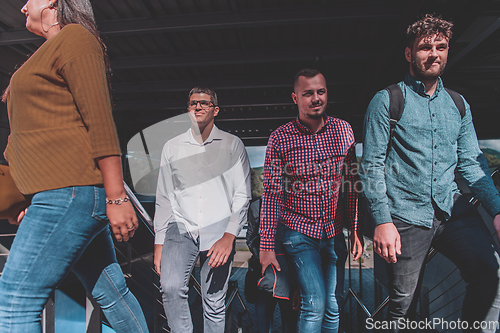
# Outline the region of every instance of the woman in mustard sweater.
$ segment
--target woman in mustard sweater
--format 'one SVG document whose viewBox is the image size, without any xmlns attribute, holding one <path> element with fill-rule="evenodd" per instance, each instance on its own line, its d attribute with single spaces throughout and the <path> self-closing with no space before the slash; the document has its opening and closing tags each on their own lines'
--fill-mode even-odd
<svg viewBox="0 0 500 333">
<path fill-rule="evenodd" d="M 147 332 L 147 325 L 139 303 L 128 289 L 120 267 L 117 263 L 109 226 L 118 241 L 128 241 L 137 227 L 137 217 L 126 195 L 123 184 L 119 144 L 112 116 L 108 82 L 109 72 L 106 49 L 99 36 L 90 2 L 86 0 L 28 0 L 21 11 L 26 17 L 26 28 L 47 40 L 14 74 L 2 100 L 7 101 L 11 132 L 8 145 L 4 154 L 9 163 L 13 179 L 22 193 L 33 196 L 31 205 L 12 222 L 20 224 L 0 280 L 0 332 L 41 332 L 41 313 L 50 294 L 72 269 L 100 305 L 110 323 L 117 332 Z"/>
</svg>

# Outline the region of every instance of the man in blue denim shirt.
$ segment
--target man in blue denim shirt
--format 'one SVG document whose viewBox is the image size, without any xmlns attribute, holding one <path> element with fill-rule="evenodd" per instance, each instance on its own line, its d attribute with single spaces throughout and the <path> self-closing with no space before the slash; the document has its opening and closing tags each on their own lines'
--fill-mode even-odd
<svg viewBox="0 0 500 333">
<path fill-rule="evenodd" d="M 389 291 L 391 299 L 389 306 L 389 319 L 394 324 L 407 315 L 426 255 L 431 245 L 456 264 L 468 285 L 462 310 L 462 319 L 472 325 L 474 321 L 498 320 L 500 308 L 499 283 L 499 258 L 495 248 L 493 239 L 477 211 L 460 193 L 454 179 L 456 170 L 461 174 L 476 197 L 494 218 L 495 230 L 500 230 L 500 196 L 491 179 L 486 160 L 478 146 L 469 105 L 465 101 L 466 111 L 463 118 L 450 96 L 446 91 L 440 78 L 446 64 L 451 35 L 452 23 L 431 15 L 427 15 L 407 28 L 408 46 L 405 50 L 405 56 L 410 65 L 409 74 L 398 84 L 402 91 L 405 102 L 404 111 L 391 137 L 389 121 L 389 93 L 384 90 L 378 92 L 371 101 L 365 117 L 364 136 L 364 149 L 360 170 L 366 196 L 371 213 L 376 225 L 374 235 L 374 251 L 388 262 Z M 391 324 L 391 331 L 398 332 L 401 327 Z"/>
</svg>

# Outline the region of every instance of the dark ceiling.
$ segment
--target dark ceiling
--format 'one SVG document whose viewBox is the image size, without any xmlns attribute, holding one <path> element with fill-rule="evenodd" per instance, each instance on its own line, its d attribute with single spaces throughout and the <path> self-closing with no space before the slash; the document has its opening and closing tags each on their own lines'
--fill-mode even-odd
<svg viewBox="0 0 500 333">
<path fill-rule="evenodd" d="M 295 117 L 297 112 L 290 98 L 293 75 L 303 67 L 316 67 L 327 77 L 329 98 L 328 114 L 348 120 L 352 125 L 359 141 L 366 106 L 376 91 L 402 79 L 408 67 L 403 55 L 406 26 L 422 13 L 433 12 L 453 21 L 455 25 L 447 69 L 443 77 L 445 85 L 463 94 L 471 105 L 479 138 L 499 138 L 497 115 L 500 105 L 500 0 L 424 0 L 402 1 L 361 0 L 343 1 L 313 0 L 100 0 L 92 1 L 101 32 L 107 43 L 113 71 L 114 114 L 122 144 L 143 128 L 183 112 L 188 91 L 195 85 L 211 86 L 218 92 L 221 111 L 216 122 L 219 127 L 237 135 L 248 145 L 265 145 L 270 132 Z M 20 11 L 26 0 L 0 0 L 0 89 L 6 88 L 11 73 L 44 41 L 24 29 L 25 18 Z"/>
</svg>

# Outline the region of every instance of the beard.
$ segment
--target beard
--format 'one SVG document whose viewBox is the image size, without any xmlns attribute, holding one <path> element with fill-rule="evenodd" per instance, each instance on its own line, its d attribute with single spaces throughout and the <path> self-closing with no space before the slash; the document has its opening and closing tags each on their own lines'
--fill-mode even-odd
<svg viewBox="0 0 500 333">
<path fill-rule="evenodd" d="M 322 113 L 308 114 L 307 117 L 311 119 L 319 119 L 323 118 L 324 112 Z"/>
<path fill-rule="evenodd" d="M 322 108 L 318 112 L 308 113 L 307 116 L 308 118 L 313 119 L 321 119 L 324 115 L 326 110 L 326 106 L 322 105 L 321 104 Z M 315 106 L 317 105 L 313 105 L 313 107 Z"/>
<path fill-rule="evenodd" d="M 443 73 L 446 65 L 446 62 L 442 62 L 438 65 L 440 66 L 438 71 L 437 72 L 433 72 L 426 70 L 425 65 L 425 64 L 418 63 L 414 60 L 412 59 L 411 63 L 411 67 L 416 79 L 423 81 L 435 80 L 440 77 Z"/>
</svg>

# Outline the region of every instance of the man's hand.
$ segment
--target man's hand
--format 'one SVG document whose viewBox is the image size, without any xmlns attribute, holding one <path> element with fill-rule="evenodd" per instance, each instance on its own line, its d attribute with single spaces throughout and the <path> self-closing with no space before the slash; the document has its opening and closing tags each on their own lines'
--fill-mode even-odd
<svg viewBox="0 0 500 333">
<path fill-rule="evenodd" d="M 500 214 L 499 214 L 494 217 L 493 224 L 496 231 L 497 236 L 500 243 Z"/>
<path fill-rule="evenodd" d="M 362 256 L 363 252 L 363 244 L 359 235 L 357 231 L 353 231 L 351 234 L 351 250 L 353 261 L 357 260 Z"/>
<path fill-rule="evenodd" d="M 391 222 L 378 225 L 375 227 L 373 243 L 374 245 L 374 251 L 382 257 L 388 263 L 396 263 L 397 259 L 396 254 L 401 255 L 401 243 L 400 236 L 394 224 Z M 500 219 L 499 224 L 500 226 Z"/>
<path fill-rule="evenodd" d="M 161 276 L 161 260 L 163 245 L 161 244 L 155 244 L 154 247 L 154 263 L 155 269 L 159 276 L 160 274 Z"/>
<path fill-rule="evenodd" d="M 278 271 L 282 271 L 279 264 L 276 258 L 275 252 L 273 251 L 266 251 L 260 250 L 259 255 L 260 261 L 262 268 L 261 274 L 264 276 L 265 271 L 267 267 L 271 264 L 275 266 Z"/>
<path fill-rule="evenodd" d="M 225 232 L 222 238 L 215 242 L 209 250 L 207 256 L 210 257 L 208 265 L 212 268 L 215 268 L 224 265 L 227 261 L 232 251 L 235 235 Z"/>
<path fill-rule="evenodd" d="M 10 224 L 15 225 L 20 225 L 21 222 L 25 215 L 26 215 L 28 208 L 27 208 L 23 210 L 18 214 L 17 218 L 9 218 L 8 220 Z"/>
</svg>

